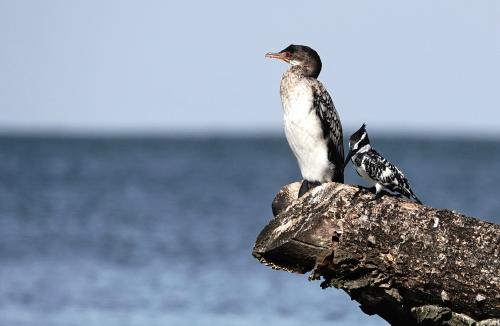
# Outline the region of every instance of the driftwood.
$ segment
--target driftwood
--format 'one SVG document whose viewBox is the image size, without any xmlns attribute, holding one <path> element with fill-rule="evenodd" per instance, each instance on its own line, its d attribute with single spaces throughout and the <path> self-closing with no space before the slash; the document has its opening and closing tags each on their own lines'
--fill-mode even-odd
<svg viewBox="0 0 500 326">
<path fill-rule="evenodd" d="M 404 199 L 386 196 L 375 201 L 368 200 L 374 195 L 350 185 L 331 183 L 315 188 L 297 200 L 300 183 L 296 182 L 284 187 L 277 195 L 273 203 L 274 217 L 258 236 L 252 253 L 262 263 L 277 269 L 301 273 L 311 271 L 310 280 L 322 279 L 321 288 L 333 286 L 344 290 L 355 300 L 359 302 L 361 310 L 370 315 L 377 314 L 393 325 L 500 325 L 500 226 L 463 215 L 454 211 L 437 209 L 417 204 Z"/>
</svg>

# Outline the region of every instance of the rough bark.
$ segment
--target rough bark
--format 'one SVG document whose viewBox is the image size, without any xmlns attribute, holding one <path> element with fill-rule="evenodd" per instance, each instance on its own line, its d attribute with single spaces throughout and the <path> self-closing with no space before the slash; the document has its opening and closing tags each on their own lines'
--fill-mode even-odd
<svg viewBox="0 0 500 326">
<path fill-rule="evenodd" d="M 331 183 L 315 188 L 301 198 L 296 199 L 300 183 L 294 183 L 283 188 L 277 195 L 272 205 L 275 216 L 259 235 L 252 254 L 263 263 L 277 269 L 301 273 L 311 272 L 310 279 L 323 279 L 322 288 L 333 286 L 344 290 L 355 300 L 359 302 L 361 310 L 368 314 L 378 314 L 392 325 L 500 325 L 500 226 L 463 215 L 453 211 L 433 208 L 417 204 L 404 199 L 386 196 L 375 201 L 370 201 L 373 195 L 350 185 Z"/>
</svg>

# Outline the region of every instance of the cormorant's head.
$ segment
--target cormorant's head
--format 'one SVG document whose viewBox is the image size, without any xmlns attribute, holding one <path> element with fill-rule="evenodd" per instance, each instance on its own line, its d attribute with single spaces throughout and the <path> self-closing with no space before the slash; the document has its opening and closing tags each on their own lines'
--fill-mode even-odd
<svg viewBox="0 0 500 326">
<path fill-rule="evenodd" d="M 349 160 L 359 152 L 363 153 L 371 149 L 370 143 L 366 129 L 366 124 L 363 124 L 359 130 L 352 134 L 349 140 L 349 152 L 345 161 L 344 168 L 348 164 Z"/>
<path fill-rule="evenodd" d="M 280 59 L 294 66 L 299 66 L 302 68 L 304 76 L 317 78 L 321 71 L 322 65 L 321 60 L 317 52 L 311 48 L 307 46 L 301 45 L 293 45 L 293 44 L 277 53 L 267 53 L 265 57 Z"/>
</svg>

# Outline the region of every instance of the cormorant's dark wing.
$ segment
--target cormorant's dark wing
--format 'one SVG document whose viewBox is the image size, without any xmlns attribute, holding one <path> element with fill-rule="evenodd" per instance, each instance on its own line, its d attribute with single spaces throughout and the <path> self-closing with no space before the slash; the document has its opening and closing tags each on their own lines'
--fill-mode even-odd
<svg viewBox="0 0 500 326">
<path fill-rule="evenodd" d="M 324 137 L 328 142 L 328 158 L 335 166 L 333 181 L 340 182 L 344 181 L 343 171 L 344 159 L 343 138 L 342 127 L 338 113 L 329 94 L 322 84 L 318 81 L 315 88 L 314 97 L 314 108 L 321 122 Z"/>
</svg>

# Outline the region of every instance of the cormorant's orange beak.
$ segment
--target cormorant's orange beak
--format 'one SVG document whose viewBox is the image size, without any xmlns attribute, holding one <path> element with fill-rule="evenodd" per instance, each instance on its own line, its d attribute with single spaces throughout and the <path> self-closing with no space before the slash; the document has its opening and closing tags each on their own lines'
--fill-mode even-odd
<svg viewBox="0 0 500 326">
<path fill-rule="evenodd" d="M 282 60 L 288 63 L 290 62 L 290 57 L 288 52 L 281 52 L 277 53 L 268 53 L 264 56 L 268 58 L 273 58 Z"/>
</svg>

